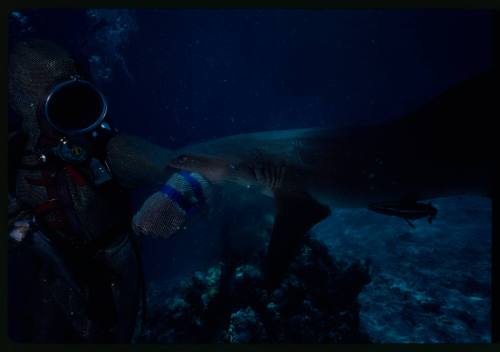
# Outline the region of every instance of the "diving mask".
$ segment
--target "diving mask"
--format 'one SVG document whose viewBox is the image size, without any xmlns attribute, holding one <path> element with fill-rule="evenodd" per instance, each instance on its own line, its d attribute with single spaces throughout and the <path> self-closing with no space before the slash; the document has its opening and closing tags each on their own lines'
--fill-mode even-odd
<svg viewBox="0 0 500 352">
<path fill-rule="evenodd" d="M 45 101 L 43 113 L 49 124 L 56 130 L 66 135 L 79 135 L 91 131 L 101 124 L 106 116 L 107 110 L 107 103 L 105 98 L 101 91 L 91 82 L 83 80 L 78 77 L 73 77 L 72 79 L 58 83 L 50 91 Z"/>
</svg>

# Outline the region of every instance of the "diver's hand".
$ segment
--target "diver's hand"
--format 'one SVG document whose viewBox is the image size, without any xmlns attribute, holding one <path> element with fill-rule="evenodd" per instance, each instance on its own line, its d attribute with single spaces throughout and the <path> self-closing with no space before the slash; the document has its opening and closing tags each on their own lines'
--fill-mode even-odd
<svg viewBox="0 0 500 352">
<path fill-rule="evenodd" d="M 33 217 L 28 217 L 20 219 L 18 219 L 14 222 L 12 227 L 9 232 L 9 237 L 14 240 L 18 242 L 23 242 L 21 241 L 25 240 L 28 235 L 32 230 L 33 229 L 34 221 Z"/>
</svg>

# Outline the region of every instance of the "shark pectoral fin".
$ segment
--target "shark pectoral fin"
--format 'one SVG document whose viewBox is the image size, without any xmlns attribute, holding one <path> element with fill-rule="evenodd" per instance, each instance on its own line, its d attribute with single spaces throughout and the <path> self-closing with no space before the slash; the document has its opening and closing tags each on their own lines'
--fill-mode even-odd
<svg viewBox="0 0 500 352">
<path fill-rule="evenodd" d="M 415 228 L 417 227 L 409 220 L 410 219 L 405 218 L 406 221 L 410 227 Z"/>
<path fill-rule="evenodd" d="M 275 191 L 276 213 L 273 229 L 267 252 L 265 271 L 269 285 L 272 289 L 277 285 L 288 268 L 290 261 L 298 254 L 306 234 L 314 225 L 329 216 L 331 212 L 329 208 L 322 204 L 306 193 L 287 193 L 280 191 Z"/>
</svg>

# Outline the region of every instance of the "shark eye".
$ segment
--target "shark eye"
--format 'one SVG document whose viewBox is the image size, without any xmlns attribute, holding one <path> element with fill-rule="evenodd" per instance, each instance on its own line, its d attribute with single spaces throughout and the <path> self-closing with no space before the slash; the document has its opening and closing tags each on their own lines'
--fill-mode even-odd
<svg viewBox="0 0 500 352">
<path fill-rule="evenodd" d="M 181 164 L 183 164 L 187 162 L 188 162 L 189 158 L 186 156 L 181 156 L 177 158 L 177 162 Z"/>
</svg>

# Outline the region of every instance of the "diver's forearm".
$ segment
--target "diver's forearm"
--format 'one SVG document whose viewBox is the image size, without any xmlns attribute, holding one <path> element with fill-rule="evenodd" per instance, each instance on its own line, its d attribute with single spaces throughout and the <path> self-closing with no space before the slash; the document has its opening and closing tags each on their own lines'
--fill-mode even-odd
<svg viewBox="0 0 500 352">
<path fill-rule="evenodd" d="M 154 184 L 163 184 L 168 177 L 169 173 L 167 166 L 174 154 L 172 151 L 149 142 L 141 138 L 124 134 L 119 134 L 110 140 L 107 147 L 107 161 L 114 176 L 126 187 L 136 187 L 141 185 Z"/>
</svg>

